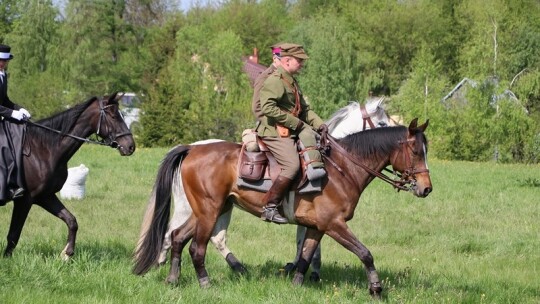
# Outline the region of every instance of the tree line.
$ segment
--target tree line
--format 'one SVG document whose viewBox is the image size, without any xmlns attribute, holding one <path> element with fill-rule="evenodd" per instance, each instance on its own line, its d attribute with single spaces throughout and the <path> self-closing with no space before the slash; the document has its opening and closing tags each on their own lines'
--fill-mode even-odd
<svg viewBox="0 0 540 304">
<path fill-rule="evenodd" d="M 258 48 L 260 64 L 269 65 L 271 61 L 270 45 L 283 40 L 303 44 L 310 57 L 299 79 L 303 92 L 321 117 L 328 118 L 337 110 L 353 100 L 364 101 L 369 93 L 387 97 L 386 106 L 389 114 L 402 116 L 405 124 L 415 117 L 430 119 L 430 154 L 440 159 L 536 163 L 540 160 L 540 3 L 535 0 L 231 0 L 196 2 L 188 11 L 182 11 L 173 0 L 64 0 L 61 7 L 51 0 L 3 0 L 0 4 L 0 43 L 9 44 L 15 57 L 9 67 L 11 99 L 29 109 L 36 118 L 45 117 L 92 96 L 106 95 L 116 91 L 135 92 L 143 99 L 140 124 L 134 131 L 140 146 L 169 146 L 209 138 L 239 140 L 242 130 L 254 126 L 251 105 L 252 90 L 247 75 L 242 71 L 243 59 Z"/>
</svg>

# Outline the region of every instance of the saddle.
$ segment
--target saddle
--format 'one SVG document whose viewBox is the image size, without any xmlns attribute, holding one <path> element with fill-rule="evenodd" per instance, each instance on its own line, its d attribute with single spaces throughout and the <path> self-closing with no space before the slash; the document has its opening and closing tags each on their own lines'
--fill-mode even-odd
<svg viewBox="0 0 540 304">
<path fill-rule="evenodd" d="M 280 173 L 281 169 L 274 156 L 256 132 L 252 130 L 245 130 L 242 136 L 243 143 L 238 160 L 238 185 L 264 191 L 268 190 L 272 183 Z M 301 164 L 300 169 L 300 175 L 296 179 L 297 190 L 301 191 L 310 181 L 307 177 L 306 171 L 309 164 L 302 156 L 306 149 L 301 149 L 299 141 L 297 143 L 299 154 L 298 156 Z M 316 183 L 320 185 L 320 181 L 316 181 Z"/>
</svg>

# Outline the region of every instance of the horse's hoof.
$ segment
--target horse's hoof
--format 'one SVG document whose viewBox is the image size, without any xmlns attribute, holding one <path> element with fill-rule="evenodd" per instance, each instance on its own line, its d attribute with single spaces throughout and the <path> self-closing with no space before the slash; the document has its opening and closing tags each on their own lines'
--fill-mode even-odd
<svg viewBox="0 0 540 304">
<path fill-rule="evenodd" d="M 208 277 L 203 278 L 199 279 L 199 282 L 200 288 L 205 289 L 211 287 L 210 281 Z"/>
<path fill-rule="evenodd" d="M 68 255 L 65 250 L 61 252 L 60 257 L 63 262 L 67 262 L 71 260 L 71 255 Z"/>
<path fill-rule="evenodd" d="M 373 299 L 380 300 L 381 298 L 381 294 L 383 289 L 380 283 L 381 282 L 373 282 L 375 283 L 371 283 L 369 288 L 369 292 Z"/>
<path fill-rule="evenodd" d="M 178 278 L 177 278 L 173 276 L 168 276 L 165 281 L 165 283 L 169 284 L 174 285 L 178 284 Z"/>
<path fill-rule="evenodd" d="M 233 271 L 240 274 L 246 274 L 247 272 L 247 270 L 243 264 L 239 261 L 236 258 L 232 253 L 229 253 L 226 258 L 226 261 Z"/>
<path fill-rule="evenodd" d="M 320 282 L 320 277 L 319 273 L 315 272 L 312 272 L 310 275 L 309 279 L 311 282 L 315 282 L 316 283 Z"/>
<path fill-rule="evenodd" d="M 299 286 L 303 285 L 304 277 L 304 275 L 300 273 L 296 272 L 292 281 L 293 285 Z"/>
<path fill-rule="evenodd" d="M 287 263 L 284 267 L 284 272 L 288 275 L 295 271 L 297 267 L 297 265 L 293 263 Z"/>
</svg>

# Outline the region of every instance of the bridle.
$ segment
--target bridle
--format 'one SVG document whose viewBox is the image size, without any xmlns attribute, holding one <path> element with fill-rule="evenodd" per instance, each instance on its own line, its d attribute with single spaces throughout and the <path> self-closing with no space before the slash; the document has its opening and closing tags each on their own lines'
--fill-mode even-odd
<svg viewBox="0 0 540 304">
<path fill-rule="evenodd" d="M 409 142 L 416 142 L 412 139 L 407 139 L 405 140 L 401 140 L 398 142 L 401 146 L 400 152 L 403 156 L 404 162 L 406 164 L 406 168 L 401 174 L 401 180 L 410 180 L 414 181 L 416 174 L 423 173 L 429 173 L 429 169 L 417 169 L 415 165 L 411 159 L 409 153 L 405 150 L 409 149 L 414 155 L 414 151 Z M 392 163 L 395 163 L 399 153 L 396 154 Z"/>
<path fill-rule="evenodd" d="M 99 136 L 103 138 L 101 141 L 98 141 L 100 144 L 109 146 L 117 150 L 120 146 L 117 141 L 118 138 L 125 136 L 132 136 L 132 134 L 129 130 L 125 132 L 113 135 L 111 134 L 110 129 L 108 122 L 108 118 L 105 112 L 105 109 L 114 106 L 110 104 L 103 107 L 103 100 L 101 99 L 99 100 L 100 110 L 100 115 L 98 123 L 98 127 L 96 133 Z M 104 121 L 105 128 L 107 132 L 108 136 L 106 137 L 100 134 L 101 130 L 102 122 Z"/>
<path fill-rule="evenodd" d="M 62 132 L 58 130 L 50 128 L 50 127 L 27 120 L 26 123 L 32 125 L 45 129 L 63 136 L 69 137 L 86 143 L 96 144 L 101 145 L 108 146 L 115 149 L 119 149 L 120 145 L 118 144 L 117 139 L 124 136 L 132 136 L 132 133 L 130 131 L 117 134 L 113 135 L 111 134 L 107 116 L 105 110 L 114 105 L 108 105 L 104 106 L 102 98 L 99 101 L 100 111 L 100 115 L 97 129 L 96 134 L 102 138 L 102 140 L 94 140 L 87 138 L 80 137 L 72 134 Z M 100 134 L 101 131 L 102 121 L 109 136 L 104 136 Z"/>
<path fill-rule="evenodd" d="M 367 111 L 365 105 L 361 105 L 360 108 L 360 109 L 362 116 L 363 122 L 363 126 L 362 131 L 365 131 L 366 129 L 368 123 L 370 127 L 370 128 L 373 129 L 376 127 L 371 119 L 371 117 Z"/>
<path fill-rule="evenodd" d="M 407 149 L 412 149 L 409 144 L 409 142 L 413 142 L 413 139 L 408 139 L 399 141 L 400 148 L 398 153 L 394 157 L 394 163 L 399 154 L 403 154 L 404 159 L 406 166 L 406 168 L 403 173 L 399 174 L 399 172 L 387 170 L 393 173 L 393 174 L 400 179 L 391 178 L 384 174 L 369 167 L 362 162 L 362 160 L 346 151 L 342 146 L 337 143 L 335 139 L 327 133 L 323 132 L 321 135 L 321 153 L 325 159 L 327 159 L 340 173 L 344 174 L 343 170 L 327 155 L 327 151 L 333 149 L 343 155 L 355 164 L 359 166 L 372 175 L 379 178 L 388 183 L 399 190 L 412 191 L 416 184 L 416 174 L 427 172 L 430 170 L 426 169 L 416 169 L 408 153 Z"/>
</svg>

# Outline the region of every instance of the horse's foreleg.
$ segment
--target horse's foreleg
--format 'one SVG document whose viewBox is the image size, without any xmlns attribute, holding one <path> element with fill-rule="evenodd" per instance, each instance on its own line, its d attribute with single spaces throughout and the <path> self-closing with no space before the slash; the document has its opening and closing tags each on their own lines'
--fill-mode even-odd
<svg viewBox="0 0 540 304">
<path fill-rule="evenodd" d="M 306 228 L 301 246 L 301 253 L 298 258 L 296 272 L 293 279 L 293 284 L 298 285 L 303 285 L 304 277 L 310 265 L 313 258 L 314 254 L 318 247 L 321 239 L 324 234 L 318 230 Z"/>
<path fill-rule="evenodd" d="M 64 221 L 68 228 L 68 232 L 67 243 L 61 254 L 62 260 L 68 260 L 74 253 L 76 239 L 76 235 L 78 230 L 78 224 L 76 219 L 74 215 L 70 213 L 56 196 L 57 195 L 53 195 L 41 200 L 37 204 L 50 213 L 54 215 Z"/>
<path fill-rule="evenodd" d="M 227 246 L 227 229 L 230 223 L 233 208 L 231 208 L 226 212 L 219 217 L 210 239 L 211 242 L 224 258 L 233 271 L 243 274 L 247 272 L 247 270 L 244 265 L 240 262 L 230 250 Z"/>
<path fill-rule="evenodd" d="M 7 236 L 7 244 L 6 248 L 4 252 L 4 257 L 10 257 L 17 245 L 24 225 L 32 205 L 31 203 L 23 198 L 24 199 L 19 199 L 14 202 L 14 206 L 12 212 L 12 217 L 9 230 Z"/>
<path fill-rule="evenodd" d="M 172 243 L 171 252 L 171 264 L 169 274 L 166 279 L 166 283 L 176 284 L 181 273 L 181 257 L 183 249 L 189 241 L 193 236 L 195 230 L 196 222 L 195 217 L 190 217 L 186 223 L 178 228 L 172 231 L 171 236 Z"/>
<path fill-rule="evenodd" d="M 333 229 L 325 232 L 327 234 L 347 249 L 356 254 L 364 265 L 367 274 L 368 282 L 368 288 L 371 295 L 375 298 L 380 298 L 383 289 L 376 270 L 373 257 L 369 250 L 357 239 L 345 222 L 333 226 Z"/>
</svg>

